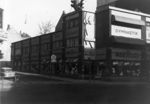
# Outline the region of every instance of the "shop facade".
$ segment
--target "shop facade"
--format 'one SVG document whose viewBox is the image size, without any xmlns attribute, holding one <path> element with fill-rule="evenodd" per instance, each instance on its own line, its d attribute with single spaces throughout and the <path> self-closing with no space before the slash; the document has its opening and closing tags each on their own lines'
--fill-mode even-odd
<svg viewBox="0 0 150 104">
<path fill-rule="evenodd" d="M 96 59 L 99 64 L 99 67 L 102 67 L 102 70 L 99 68 L 101 71 L 102 78 L 108 78 L 110 77 L 114 79 L 117 78 L 124 78 L 132 79 L 136 78 L 143 79 L 145 78 L 145 73 L 147 73 L 147 69 L 143 67 L 145 67 L 146 58 L 149 55 L 145 55 L 146 50 L 145 49 L 147 36 L 145 28 L 146 28 L 145 23 L 146 23 L 144 19 L 148 17 L 145 17 L 150 15 L 142 13 L 118 8 L 110 6 L 104 6 L 98 9 L 97 8 L 96 19 Z M 99 73 L 99 72 L 100 71 L 96 72 Z"/>
</svg>

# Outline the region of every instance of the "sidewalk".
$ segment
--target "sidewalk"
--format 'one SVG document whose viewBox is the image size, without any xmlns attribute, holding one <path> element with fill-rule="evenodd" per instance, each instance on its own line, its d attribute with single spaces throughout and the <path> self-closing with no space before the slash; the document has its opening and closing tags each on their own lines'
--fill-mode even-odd
<svg viewBox="0 0 150 104">
<path fill-rule="evenodd" d="M 137 81 L 137 82 L 132 81 L 126 82 L 128 81 L 123 82 L 119 81 L 108 81 L 94 80 L 87 80 L 77 79 L 67 78 L 55 76 L 51 76 L 40 74 L 31 73 L 23 72 L 15 72 L 18 74 L 30 76 L 43 77 L 43 78 L 54 79 L 68 82 L 73 83 L 88 84 L 96 84 L 111 85 L 150 85 L 150 82 L 141 82 Z"/>
</svg>

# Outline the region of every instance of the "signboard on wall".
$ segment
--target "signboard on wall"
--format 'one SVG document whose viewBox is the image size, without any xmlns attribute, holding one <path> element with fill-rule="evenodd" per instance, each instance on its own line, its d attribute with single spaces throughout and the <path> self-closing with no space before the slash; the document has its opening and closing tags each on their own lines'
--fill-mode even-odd
<svg viewBox="0 0 150 104">
<path fill-rule="evenodd" d="M 84 48 L 93 49 L 95 48 L 95 42 L 94 41 L 90 41 L 84 40 Z"/>
<path fill-rule="evenodd" d="M 83 33 L 85 40 L 94 41 L 95 41 L 95 14 L 93 13 L 87 12 L 83 12 Z"/>
<path fill-rule="evenodd" d="M 146 42 L 149 43 L 150 43 L 150 26 L 147 26 L 146 29 Z"/>
<path fill-rule="evenodd" d="M 52 54 L 51 57 L 51 62 L 53 63 L 58 61 L 55 59 L 57 59 L 56 55 Z"/>
<path fill-rule="evenodd" d="M 137 50 L 126 49 L 112 48 L 112 59 L 117 60 L 138 60 L 136 61 L 141 60 L 141 52 Z"/>
<path fill-rule="evenodd" d="M 146 42 L 149 43 L 150 43 L 150 18 L 148 17 L 146 17 Z"/>
<path fill-rule="evenodd" d="M 83 33 L 82 31 L 83 35 L 82 34 L 84 42 L 84 47 L 87 48 L 95 48 L 95 14 L 90 12 L 83 12 L 83 21 L 82 25 L 83 29 Z"/>
<path fill-rule="evenodd" d="M 126 27 L 121 26 L 111 25 L 111 35 L 113 36 L 117 36 L 129 38 L 140 39 L 141 39 L 141 29 L 138 29 Z"/>
</svg>

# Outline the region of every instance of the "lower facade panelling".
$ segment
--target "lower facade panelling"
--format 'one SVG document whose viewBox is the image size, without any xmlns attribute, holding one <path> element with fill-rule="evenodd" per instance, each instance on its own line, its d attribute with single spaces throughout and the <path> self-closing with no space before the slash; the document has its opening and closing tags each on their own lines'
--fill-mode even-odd
<svg viewBox="0 0 150 104">
<path fill-rule="evenodd" d="M 101 78 L 112 79 L 118 79 L 118 78 L 126 80 L 133 79 L 143 79 L 143 75 L 144 71 L 143 66 L 143 54 L 141 50 L 134 49 L 130 49 L 116 48 L 110 47 L 110 48 L 98 50 L 97 53 L 97 58 L 99 57 L 101 58 L 97 59 L 97 74 L 101 75 Z M 101 56 L 103 57 L 100 57 Z"/>
<path fill-rule="evenodd" d="M 31 60 L 30 67 L 30 71 L 36 73 L 41 73 L 40 64 L 39 66 L 39 61 L 35 60 Z"/>
<path fill-rule="evenodd" d="M 21 68 L 23 72 L 30 72 L 30 62 L 28 61 L 23 61 L 22 64 L 22 68 Z"/>
<path fill-rule="evenodd" d="M 45 74 L 49 74 L 50 72 L 50 56 L 43 56 L 42 58 L 41 56 L 40 63 L 40 67 L 41 73 Z"/>
<path fill-rule="evenodd" d="M 22 67 L 21 69 L 22 65 L 22 60 L 15 60 L 12 62 L 13 70 L 18 71 L 22 71 Z"/>
</svg>

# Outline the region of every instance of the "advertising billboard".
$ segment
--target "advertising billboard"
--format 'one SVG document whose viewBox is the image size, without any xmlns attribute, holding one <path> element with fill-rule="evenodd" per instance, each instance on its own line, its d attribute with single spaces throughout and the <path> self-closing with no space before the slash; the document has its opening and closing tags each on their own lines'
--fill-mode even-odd
<svg viewBox="0 0 150 104">
<path fill-rule="evenodd" d="M 112 36 L 116 36 L 130 38 L 137 39 L 141 39 L 141 29 L 138 29 L 126 27 L 114 25 L 111 25 L 111 34 Z"/>
<path fill-rule="evenodd" d="M 149 43 L 150 43 L 150 26 L 146 26 L 146 42 Z"/>
<path fill-rule="evenodd" d="M 83 33 L 84 47 L 87 48 L 95 48 L 95 14 L 90 12 L 83 12 Z"/>
<path fill-rule="evenodd" d="M 150 18 L 146 17 L 146 42 L 149 43 L 150 43 Z"/>
</svg>

